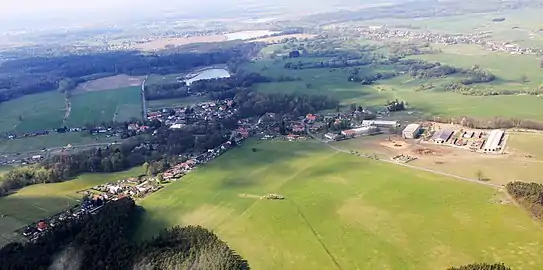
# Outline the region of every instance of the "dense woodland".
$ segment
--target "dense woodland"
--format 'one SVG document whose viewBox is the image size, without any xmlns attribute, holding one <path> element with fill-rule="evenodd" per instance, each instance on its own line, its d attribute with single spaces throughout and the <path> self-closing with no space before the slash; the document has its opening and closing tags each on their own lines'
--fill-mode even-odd
<svg viewBox="0 0 543 270">
<path fill-rule="evenodd" d="M 54 90 L 69 91 L 79 83 L 101 77 L 119 74 L 136 75 L 181 73 L 199 66 L 206 66 L 216 64 L 232 63 L 233 65 L 257 53 L 261 46 L 256 43 L 235 43 L 220 49 L 198 53 L 186 52 L 174 53 L 164 52 L 149 54 L 142 54 L 136 51 L 124 52 L 113 52 L 78 55 L 70 55 L 55 57 L 36 57 L 17 59 L 4 62 L 0 65 L 0 102 L 16 98 L 24 95 Z"/>
<path fill-rule="evenodd" d="M 30 269 L 150 269 L 249 269 L 248 263 L 239 256 L 214 234 L 201 227 L 195 227 L 175 228 L 164 231 L 154 238 L 141 242 L 134 241 L 134 233 L 140 217 L 142 209 L 136 206 L 133 200 L 129 198 L 124 198 L 119 200 L 107 203 L 96 215 L 87 215 L 80 219 L 65 223 L 56 226 L 36 241 L 24 244 L 18 243 L 11 243 L 0 249 L 0 264 L 2 269 L 11 269 L 15 270 Z"/>
<path fill-rule="evenodd" d="M 447 270 L 510 270 L 512 269 L 508 267 L 503 264 L 494 264 L 480 263 L 476 263 L 478 264 L 463 265 L 465 266 L 456 267 L 452 267 Z"/>
<path fill-rule="evenodd" d="M 518 203 L 524 207 L 535 217 L 539 219 L 543 219 L 543 185 L 538 183 L 513 182 L 509 182 L 506 186 L 507 191 Z"/>
</svg>

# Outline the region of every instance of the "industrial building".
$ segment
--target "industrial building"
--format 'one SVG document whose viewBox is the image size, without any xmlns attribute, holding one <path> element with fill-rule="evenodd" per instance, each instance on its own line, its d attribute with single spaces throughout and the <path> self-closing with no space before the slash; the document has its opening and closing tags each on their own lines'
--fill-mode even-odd
<svg viewBox="0 0 543 270">
<path fill-rule="evenodd" d="M 450 139 L 454 132 L 453 130 L 449 129 L 443 129 L 438 131 L 432 136 L 431 140 L 435 143 L 439 143 L 440 144 L 444 143 Z"/>
<path fill-rule="evenodd" d="M 387 128 L 394 127 L 398 127 L 399 125 L 398 121 L 379 120 L 363 120 L 362 122 L 362 126 L 369 127 L 367 126 L 385 127 L 389 127 Z"/>
<path fill-rule="evenodd" d="M 497 152 L 503 149 L 501 144 L 505 133 L 503 130 L 494 130 L 490 132 L 490 134 L 483 147 L 483 151 L 488 152 Z"/>
<path fill-rule="evenodd" d="M 347 137 L 362 136 L 370 135 L 375 134 L 379 131 L 377 127 L 373 126 L 366 126 L 362 127 L 353 129 L 347 130 L 342 131 L 341 133 Z"/>
<path fill-rule="evenodd" d="M 418 135 L 420 131 L 421 127 L 421 125 L 419 124 L 410 124 L 403 130 L 402 134 L 403 138 L 408 139 L 415 139 Z"/>
</svg>

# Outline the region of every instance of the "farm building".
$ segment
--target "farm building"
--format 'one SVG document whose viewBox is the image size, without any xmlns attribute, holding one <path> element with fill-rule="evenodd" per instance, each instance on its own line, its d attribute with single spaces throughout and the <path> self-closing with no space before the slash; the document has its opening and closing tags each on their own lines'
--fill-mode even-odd
<svg viewBox="0 0 543 270">
<path fill-rule="evenodd" d="M 323 136 L 327 139 L 332 140 L 337 140 L 339 136 L 338 134 L 331 133 L 327 133 Z"/>
<path fill-rule="evenodd" d="M 371 135 L 377 133 L 378 129 L 376 127 L 372 126 L 365 126 L 363 127 L 347 130 L 340 132 L 344 135 L 348 137 L 351 136 L 360 136 Z"/>
<path fill-rule="evenodd" d="M 412 139 L 416 138 L 419 132 L 421 127 L 420 124 L 410 124 L 403 130 L 402 134 L 403 138 L 408 139 Z"/>
<path fill-rule="evenodd" d="M 489 136 L 482 149 L 486 152 L 495 152 L 499 151 L 503 148 L 502 147 L 501 143 L 504 136 L 504 131 L 502 130 L 495 130 L 491 131 Z"/>
<path fill-rule="evenodd" d="M 453 130 L 449 129 L 443 129 L 438 131 L 432 136 L 431 140 L 436 143 L 440 143 L 441 144 L 449 140 L 452 135 L 454 132 Z"/>
<path fill-rule="evenodd" d="M 367 126 L 386 127 L 395 127 L 399 126 L 398 121 L 378 120 L 363 120 L 362 122 L 362 126 Z"/>
</svg>

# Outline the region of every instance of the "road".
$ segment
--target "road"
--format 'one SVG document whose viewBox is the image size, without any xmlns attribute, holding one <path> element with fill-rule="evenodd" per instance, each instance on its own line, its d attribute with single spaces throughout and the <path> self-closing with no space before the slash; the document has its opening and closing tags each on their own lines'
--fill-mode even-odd
<svg viewBox="0 0 543 270">
<path fill-rule="evenodd" d="M 465 181 L 497 188 L 503 188 L 503 185 L 500 185 L 492 183 L 480 181 L 476 179 L 464 177 L 435 170 L 425 168 L 411 165 L 405 163 L 401 163 L 390 160 L 382 159 L 375 159 L 378 161 L 397 165 L 406 167 L 417 170 L 429 172 L 431 173 L 449 177 Z M 330 144 L 326 141 L 321 139 L 310 133 L 308 129 L 306 129 L 307 134 L 316 140 L 337 151 L 340 152 L 351 154 L 351 150 L 346 150 Z"/>
<path fill-rule="evenodd" d="M 147 116 L 147 107 L 145 95 L 145 83 L 148 77 L 148 74 L 144 79 L 141 86 L 142 105 L 142 120 L 145 120 Z"/>
</svg>

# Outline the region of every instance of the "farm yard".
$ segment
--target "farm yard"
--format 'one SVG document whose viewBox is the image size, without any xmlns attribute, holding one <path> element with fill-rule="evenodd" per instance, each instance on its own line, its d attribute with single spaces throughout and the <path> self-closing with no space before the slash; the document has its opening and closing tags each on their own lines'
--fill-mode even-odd
<svg viewBox="0 0 543 270">
<path fill-rule="evenodd" d="M 141 204 L 146 210 L 140 234 L 148 238 L 162 228 L 177 225 L 201 225 L 213 230 L 251 263 L 254 269 L 330 269 L 334 268 L 351 269 L 444 269 L 452 265 L 466 264 L 474 261 L 503 262 L 515 269 L 537 269 L 543 262 L 537 254 L 542 251 L 543 232 L 537 229 L 539 225 L 523 210 L 508 202 L 504 194 L 492 188 L 410 169 L 335 152 L 315 142 L 251 141 L 241 147 L 233 150 L 188 175 L 184 179 L 144 199 Z M 265 194 L 281 194 L 286 199 L 277 201 L 259 200 Z"/>
<path fill-rule="evenodd" d="M 353 139 L 333 143 L 342 148 L 376 155 L 383 159 L 389 159 L 394 156 L 404 154 L 416 157 L 416 159 L 408 164 L 474 179 L 481 177 L 483 181 L 499 184 L 505 184 L 512 181 L 519 181 L 543 183 L 543 180 L 539 177 L 543 172 L 543 149 L 543 134 L 537 133 L 515 132 L 508 131 L 507 144 L 502 155 L 477 153 L 457 147 L 451 147 L 430 143 L 418 143 L 414 140 L 406 140 L 397 136 L 383 135 Z"/>
<path fill-rule="evenodd" d="M 45 218 L 67 209 L 71 206 L 76 205 L 81 197 L 77 192 L 97 185 L 122 179 L 141 174 L 142 172 L 141 168 L 135 168 L 130 170 L 122 172 L 106 174 L 84 174 L 73 180 L 61 183 L 41 184 L 26 187 L 9 196 L 0 198 L 0 213 L 3 215 L 0 218 L 0 246 L 19 237 L 14 231 L 44 217 Z"/>
</svg>

